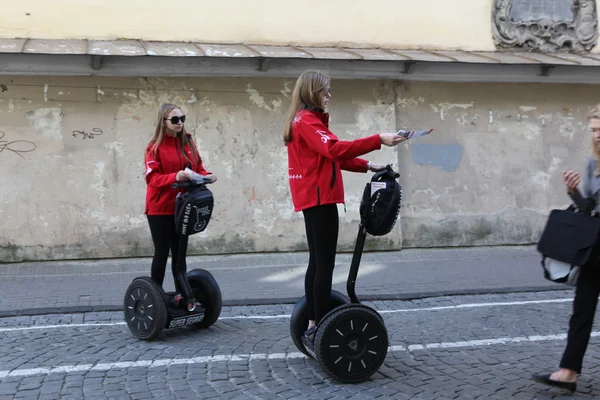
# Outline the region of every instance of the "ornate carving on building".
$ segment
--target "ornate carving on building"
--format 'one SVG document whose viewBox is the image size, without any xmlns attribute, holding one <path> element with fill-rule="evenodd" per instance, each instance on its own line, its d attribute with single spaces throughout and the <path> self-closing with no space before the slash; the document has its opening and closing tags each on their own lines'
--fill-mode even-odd
<svg viewBox="0 0 600 400">
<path fill-rule="evenodd" d="M 525 50 L 556 51 L 588 51 L 596 45 L 598 34 L 597 25 L 596 0 L 494 0 L 492 19 L 493 36 L 497 47 L 514 49 L 521 48 Z"/>
</svg>

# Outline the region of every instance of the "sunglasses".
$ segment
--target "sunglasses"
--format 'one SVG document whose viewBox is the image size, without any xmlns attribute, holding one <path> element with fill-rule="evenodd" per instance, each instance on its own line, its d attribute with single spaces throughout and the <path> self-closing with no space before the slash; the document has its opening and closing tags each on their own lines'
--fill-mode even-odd
<svg viewBox="0 0 600 400">
<path fill-rule="evenodd" d="M 171 122 L 172 124 L 177 125 L 180 121 L 183 123 L 185 122 L 186 118 L 185 114 L 181 116 L 176 116 L 169 118 L 165 118 L 165 120 L 167 120 Z"/>
</svg>

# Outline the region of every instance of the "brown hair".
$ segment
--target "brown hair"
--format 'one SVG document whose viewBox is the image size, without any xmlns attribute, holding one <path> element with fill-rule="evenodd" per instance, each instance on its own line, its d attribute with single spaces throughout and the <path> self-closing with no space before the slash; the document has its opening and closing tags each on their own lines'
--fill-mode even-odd
<svg viewBox="0 0 600 400">
<path fill-rule="evenodd" d="M 290 105 L 287 112 L 283 140 L 286 145 L 290 143 L 292 139 L 292 123 L 298 111 L 303 107 L 307 106 L 317 108 L 322 108 L 320 96 L 329 88 L 330 82 L 329 77 L 317 71 L 311 70 L 307 70 L 301 74 L 297 80 L 293 91 Z"/>
<path fill-rule="evenodd" d="M 150 152 L 156 156 L 156 151 L 163 139 L 165 134 L 165 120 L 171 111 L 175 109 L 181 110 L 181 108 L 173 104 L 167 103 L 166 104 L 162 104 L 158 111 L 156 127 L 153 135 L 148 144 L 151 148 Z M 198 149 L 191 135 L 188 135 L 184 125 L 181 131 L 176 133 L 176 138 L 179 139 L 181 155 L 191 164 L 193 169 L 195 164 L 201 162 Z M 185 143 L 189 144 L 192 155 L 192 159 L 190 159 L 184 150 Z"/>
</svg>

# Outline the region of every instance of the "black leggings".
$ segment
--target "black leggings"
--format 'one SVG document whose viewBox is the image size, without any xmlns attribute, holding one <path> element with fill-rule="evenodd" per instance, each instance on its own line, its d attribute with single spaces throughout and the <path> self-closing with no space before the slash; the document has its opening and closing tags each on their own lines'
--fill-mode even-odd
<svg viewBox="0 0 600 400">
<path fill-rule="evenodd" d="M 151 271 L 151 276 L 154 281 L 162 287 L 166 268 L 170 249 L 172 258 L 172 271 L 177 264 L 179 239 L 175 229 L 174 215 L 148 215 L 147 217 L 155 250 L 152 262 Z M 174 275 L 175 283 L 176 280 Z"/>
<path fill-rule="evenodd" d="M 325 314 L 330 311 L 330 297 L 332 286 L 332 280 L 335 263 L 339 224 L 337 204 L 328 204 L 303 210 L 309 249 L 310 253 L 308 266 L 305 278 L 305 292 L 307 303 L 308 320 L 314 320 L 318 323 Z"/>
<path fill-rule="evenodd" d="M 582 268 L 577 283 L 573 305 L 573 312 L 570 319 L 567 341 L 567 345 L 560 363 L 560 368 L 566 368 L 581 374 L 583 360 L 589 341 L 592 330 L 599 294 L 600 296 L 600 265 L 596 265 L 586 268 Z"/>
</svg>

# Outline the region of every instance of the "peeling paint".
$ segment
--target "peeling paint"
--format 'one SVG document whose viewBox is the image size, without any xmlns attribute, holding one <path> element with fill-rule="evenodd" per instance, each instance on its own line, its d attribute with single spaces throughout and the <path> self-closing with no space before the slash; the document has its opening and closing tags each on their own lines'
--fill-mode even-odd
<svg viewBox="0 0 600 400">
<path fill-rule="evenodd" d="M 197 98 L 196 98 L 194 90 L 191 91 L 191 96 L 189 100 L 187 100 L 188 105 L 189 104 L 193 104 L 197 102 Z"/>
<path fill-rule="evenodd" d="M 289 85 L 289 82 L 284 82 L 284 89 L 280 91 L 284 97 L 289 98 L 291 97 L 288 95 L 292 93 L 292 90 Z"/>
<path fill-rule="evenodd" d="M 563 163 L 563 160 L 557 157 L 553 157 L 551 164 L 547 172 L 541 171 L 535 173 L 532 177 L 532 182 L 537 185 L 544 187 L 545 189 L 549 189 L 549 184 L 550 180 L 553 175 Z"/>
<path fill-rule="evenodd" d="M 542 133 L 541 127 L 537 124 L 530 123 L 526 123 L 524 128 L 523 135 L 527 140 L 531 141 L 539 139 L 541 137 Z"/>
<path fill-rule="evenodd" d="M 473 102 L 467 104 L 451 103 L 439 103 L 439 106 L 444 109 L 446 110 L 450 110 L 454 108 L 460 108 L 465 109 L 474 107 L 473 106 Z"/>
<path fill-rule="evenodd" d="M 218 107 L 216 103 L 212 101 L 206 96 L 198 103 L 204 108 L 205 111 L 211 111 L 211 109 L 214 109 Z"/>
<path fill-rule="evenodd" d="M 113 142 L 108 142 L 104 144 L 104 147 L 108 149 L 113 150 L 120 156 L 124 156 L 123 146 L 121 142 L 115 141 L 111 141 Z"/>
<path fill-rule="evenodd" d="M 425 102 L 425 99 L 422 97 L 411 97 L 407 98 L 399 98 L 395 101 L 397 106 L 401 106 L 403 108 L 408 107 L 406 106 L 416 107 Z"/>
<path fill-rule="evenodd" d="M 518 108 L 524 112 L 528 112 L 532 111 L 537 110 L 537 107 L 533 106 L 519 106 Z"/>
<path fill-rule="evenodd" d="M 57 108 L 38 108 L 25 114 L 25 117 L 29 124 L 33 126 L 37 132 L 48 138 L 56 140 L 62 140 L 63 136 L 61 132 L 62 114 L 61 109 Z"/>
<path fill-rule="evenodd" d="M 267 105 L 267 104 L 264 98 L 257 90 L 252 88 L 252 84 L 248 84 L 246 91 L 250 96 L 250 100 L 257 106 L 265 109 L 270 111 L 274 111 L 281 107 L 282 103 L 281 99 L 275 99 L 271 101 L 271 106 Z"/>
<path fill-rule="evenodd" d="M 467 109 L 473 107 L 473 102 L 469 103 L 470 104 L 452 103 L 443 102 L 435 104 L 429 104 L 430 108 L 435 112 L 439 112 L 441 121 L 445 121 L 446 112 L 451 110 L 454 108 L 458 108 Z"/>
<path fill-rule="evenodd" d="M 375 104 L 367 103 L 365 104 L 360 104 L 356 116 L 357 121 L 356 126 L 358 132 L 347 130 L 352 136 L 361 136 L 373 134 L 377 132 L 396 132 L 393 122 L 395 119 L 395 110 L 393 104 Z"/>
<path fill-rule="evenodd" d="M 414 190 L 413 195 L 423 194 L 427 195 L 427 198 L 431 200 L 437 200 L 440 198 L 440 194 L 436 193 L 432 188 L 427 188 L 425 189 L 420 189 Z"/>
</svg>

